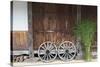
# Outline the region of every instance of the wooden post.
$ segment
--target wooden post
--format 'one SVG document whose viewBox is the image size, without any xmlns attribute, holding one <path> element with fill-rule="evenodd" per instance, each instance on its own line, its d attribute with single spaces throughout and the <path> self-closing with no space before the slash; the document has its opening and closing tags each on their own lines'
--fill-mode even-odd
<svg viewBox="0 0 100 67">
<path fill-rule="evenodd" d="M 32 58 L 34 57 L 33 46 L 33 37 L 32 24 L 32 3 L 30 2 L 28 2 L 28 39 L 29 51 L 29 57 Z"/>
<path fill-rule="evenodd" d="M 77 25 L 81 20 L 81 6 L 79 4 L 77 7 Z"/>
<path fill-rule="evenodd" d="M 82 51 L 82 46 L 80 41 L 80 37 L 76 37 L 76 45 L 77 51 L 77 55 L 76 59 L 82 59 L 83 52 Z M 75 24 L 79 24 L 81 20 L 81 6 L 79 4 L 77 7 L 77 18 L 76 22 L 78 23 Z"/>
<path fill-rule="evenodd" d="M 11 54 L 10 58 L 11 66 L 13 66 L 13 62 L 12 64 L 13 60 L 13 1 L 11 1 L 10 4 L 11 10 L 10 8 L 11 12 L 11 20 L 10 18 L 11 22 L 11 26 L 10 30 L 11 28 L 10 33 L 10 38 L 11 36 L 10 45 L 11 43 L 10 47 L 11 45 L 10 50 L 11 50 L 10 53 Z"/>
</svg>

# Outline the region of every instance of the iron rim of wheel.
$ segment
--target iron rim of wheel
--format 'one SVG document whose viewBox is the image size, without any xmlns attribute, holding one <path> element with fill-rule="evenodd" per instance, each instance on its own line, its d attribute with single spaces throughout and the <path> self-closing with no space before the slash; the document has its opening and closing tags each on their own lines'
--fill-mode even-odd
<svg viewBox="0 0 100 67">
<path fill-rule="evenodd" d="M 54 42 L 48 41 L 43 43 L 39 46 L 38 53 L 38 55 L 41 61 L 46 62 L 50 62 L 54 60 L 55 60 L 55 59 L 57 56 L 57 48 Z"/>
<path fill-rule="evenodd" d="M 74 44 L 75 43 L 73 43 L 70 41 L 65 41 L 61 43 L 58 48 L 58 56 L 59 56 L 61 60 L 65 61 L 69 61 L 73 60 L 76 55 L 76 48 Z"/>
</svg>

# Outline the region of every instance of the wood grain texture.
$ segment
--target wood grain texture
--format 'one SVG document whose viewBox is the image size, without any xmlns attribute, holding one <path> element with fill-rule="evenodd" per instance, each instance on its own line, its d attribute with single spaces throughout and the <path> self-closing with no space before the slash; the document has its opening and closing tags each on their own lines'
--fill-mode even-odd
<svg viewBox="0 0 100 67">
<path fill-rule="evenodd" d="M 33 47 L 34 49 L 38 49 L 38 48 L 43 42 L 50 41 L 55 42 L 57 45 L 58 47 L 60 43 L 67 40 L 72 41 L 74 42 L 74 38 L 75 39 L 73 35 L 73 31 L 72 31 L 74 26 L 77 19 L 74 18 L 77 16 L 75 12 L 76 12 L 76 8 L 77 8 L 76 6 L 68 5 L 62 5 L 62 4 L 60 5 L 56 4 L 40 3 L 33 3 L 32 8 L 32 16 L 33 14 L 32 18 L 33 28 L 32 26 L 33 32 L 33 40 L 34 38 L 33 44 L 34 42 Z"/>
<path fill-rule="evenodd" d="M 12 40 L 13 44 L 12 47 L 13 45 L 13 50 L 25 50 L 26 49 L 27 51 L 28 47 L 27 35 L 27 31 L 13 31 L 12 34 Z"/>
</svg>

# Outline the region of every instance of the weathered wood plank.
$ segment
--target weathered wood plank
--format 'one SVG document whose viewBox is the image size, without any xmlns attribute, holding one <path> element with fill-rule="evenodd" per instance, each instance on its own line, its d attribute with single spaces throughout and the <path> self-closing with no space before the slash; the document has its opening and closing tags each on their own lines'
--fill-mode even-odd
<svg viewBox="0 0 100 67">
<path fill-rule="evenodd" d="M 28 48 L 27 33 L 27 31 L 13 31 L 12 34 L 12 38 L 13 46 L 13 50 L 27 50 Z"/>
</svg>

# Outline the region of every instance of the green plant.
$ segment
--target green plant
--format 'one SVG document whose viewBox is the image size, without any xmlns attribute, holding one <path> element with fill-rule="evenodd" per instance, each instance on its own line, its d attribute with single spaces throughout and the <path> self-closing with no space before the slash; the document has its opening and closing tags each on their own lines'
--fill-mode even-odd
<svg viewBox="0 0 100 67">
<path fill-rule="evenodd" d="M 81 38 L 81 43 L 82 41 L 84 48 L 83 46 L 84 50 L 84 52 L 83 50 L 84 54 L 84 59 L 87 61 L 91 61 L 91 51 L 90 53 L 91 49 L 91 46 L 93 39 L 96 29 L 96 23 L 89 20 L 81 20 L 81 22 L 78 22 L 80 23 L 76 25 L 74 31 L 74 33 L 76 36 Z"/>
</svg>

